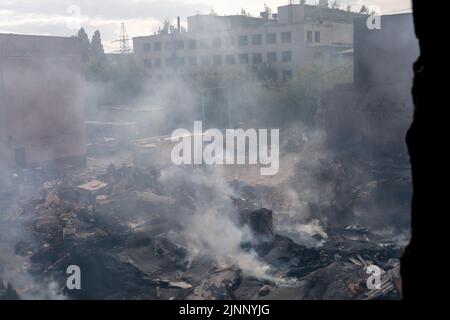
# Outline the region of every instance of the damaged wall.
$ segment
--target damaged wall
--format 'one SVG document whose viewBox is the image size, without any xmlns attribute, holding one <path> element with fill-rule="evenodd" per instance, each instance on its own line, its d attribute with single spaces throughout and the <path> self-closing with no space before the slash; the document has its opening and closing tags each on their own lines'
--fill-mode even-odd
<svg viewBox="0 0 450 320">
<path fill-rule="evenodd" d="M 84 120 L 82 94 L 82 79 L 80 73 L 80 50 L 78 40 L 74 38 L 53 37 L 0 34 L 0 156 L 5 167 L 24 167 L 32 165 L 41 165 L 53 162 L 67 162 L 77 165 L 84 165 L 86 160 Z"/>
</svg>

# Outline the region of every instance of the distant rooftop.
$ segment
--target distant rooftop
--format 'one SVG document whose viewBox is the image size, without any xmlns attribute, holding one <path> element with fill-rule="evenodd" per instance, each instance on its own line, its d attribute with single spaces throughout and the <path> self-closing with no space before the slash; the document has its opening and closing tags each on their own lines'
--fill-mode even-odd
<svg viewBox="0 0 450 320">
<path fill-rule="evenodd" d="M 77 37 L 46 36 L 36 35 L 8 34 L 4 34 L 0 33 L 0 55 L 4 57 L 9 56 L 38 55 L 42 54 L 46 56 L 62 56 L 66 55 L 68 56 L 79 55 L 80 48 L 79 45 L 79 41 Z"/>
<path fill-rule="evenodd" d="M 252 17 L 241 15 L 220 16 L 206 15 L 197 15 L 188 17 L 188 32 L 199 32 L 218 31 L 234 29 L 241 28 L 251 28 L 261 26 L 265 24 L 269 21 L 273 21 L 270 23 L 276 23 L 272 20 L 266 20 L 259 17 Z"/>
<path fill-rule="evenodd" d="M 248 28 L 253 28 L 264 25 L 283 24 L 291 24 L 307 22 L 324 22 L 329 21 L 338 22 L 351 23 L 355 17 L 365 16 L 363 14 L 321 6 L 301 4 L 292 4 L 278 7 L 278 13 L 272 14 L 269 18 L 265 13 L 261 13 L 261 17 L 253 17 L 241 15 L 220 16 L 210 15 L 197 15 L 188 17 L 188 32 L 200 32 L 221 31 L 233 29 Z"/>
</svg>

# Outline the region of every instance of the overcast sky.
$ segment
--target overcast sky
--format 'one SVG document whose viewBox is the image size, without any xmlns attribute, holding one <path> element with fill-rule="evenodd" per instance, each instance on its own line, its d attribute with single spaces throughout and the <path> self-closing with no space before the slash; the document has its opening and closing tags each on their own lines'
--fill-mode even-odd
<svg viewBox="0 0 450 320">
<path fill-rule="evenodd" d="M 0 0 L 0 33 L 13 33 L 47 35 L 70 36 L 76 33 L 80 24 L 84 26 L 90 37 L 97 28 L 101 32 L 105 49 L 110 52 L 116 50 L 117 44 L 111 42 L 119 36 L 121 22 L 125 22 L 129 37 L 153 34 L 166 18 L 174 22 L 177 16 L 182 17 L 182 24 L 186 25 L 186 17 L 197 13 L 206 14 L 212 10 L 221 15 L 238 13 L 243 8 L 254 16 L 258 16 L 265 3 L 275 12 L 277 6 L 288 4 L 288 0 L 177 0 L 57 0 Z M 411 8 L 410 0 L 340 0 L 339 2 L 344 9 L 350 3 L 353 10 L 358 10 L 363 3 L 370 6 L 377 6 L 382 13 L 389 13 Z M 306 0 L 310 4 L 315 4 L 319 0 Z M 296 4 L 300 0 L 294 0 Z"/>
</svg>

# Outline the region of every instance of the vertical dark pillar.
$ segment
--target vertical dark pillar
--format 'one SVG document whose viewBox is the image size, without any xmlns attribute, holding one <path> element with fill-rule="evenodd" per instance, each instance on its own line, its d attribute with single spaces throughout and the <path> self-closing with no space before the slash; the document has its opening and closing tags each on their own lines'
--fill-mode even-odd
<svg viewBox="0 0 450 320">
<path fill-rule="evenodd" d="M 448 211 L 447 199 L 448 195 L 444 194 L 449 188 L 443 185 L 449 181 L 443 178 L 448 164 L 444 160 L 444 155 L 449 142 L 444 139 L 444 127 L 447 126 L 443 110 L 448 106 L 448 89 L 444 88 L 447 82 L 441 77 L 445 75 L 442 69 L 449 58 L 441 59 L 439 51 L 434 49 L 440 45 L 433 36 L 433 31 L 438 29 L 439 21 L 438 12 L 432 2 L 421 0 L 414 0 L 413 5 L 416 34 L 419 40 L 421 53 L 420 57 L 414 65 L 414 83 L 412 92 L 415 108 L 413 122 L 407 134 L 407 143 L 411 160 L 413 183 L 412 218 L 412 239 L 403 256 L 401 270 L 403 281 L 403 295 L 406 300 L 418 300 L 439 299 L 440 290 L 446 289 L 447 277 L 445 264 L 441 258 L 448 252 L 444 238 L 449 227 L 446 222 Z M 426 17 L 433 16 L 433 23 Z"/>
</svg>

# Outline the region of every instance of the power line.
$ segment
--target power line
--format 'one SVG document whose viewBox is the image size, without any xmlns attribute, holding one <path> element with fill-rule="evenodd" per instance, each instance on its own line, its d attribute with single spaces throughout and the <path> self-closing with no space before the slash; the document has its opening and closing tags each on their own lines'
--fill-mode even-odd
<svg viewBox="0 0 450 320">
<path fill-rule="evenodd" d="M 130 54 L 131 52 L 130 46 L 129 45 L 129 41 L 131 40 L 128 36 L 127 31 L 126 33 L 125 23 L 122 23 L 121 26 L 121 30 L 120 34 L 119 39 L 118 39 L 112 42 L 114 43 L 119 42 L 120 44 L 120 49 L 116 52 L 118 52 L 121 54 Z"/>
</svg>

